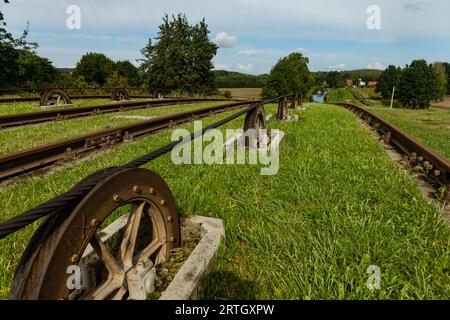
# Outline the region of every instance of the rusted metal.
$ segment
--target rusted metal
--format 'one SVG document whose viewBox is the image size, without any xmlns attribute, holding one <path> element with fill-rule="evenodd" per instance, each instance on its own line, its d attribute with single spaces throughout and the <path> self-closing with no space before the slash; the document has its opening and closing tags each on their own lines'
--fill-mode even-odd
<svg viewBox="0 0 450 320">
<path fill-rule="evenodd" d="M 24 102 L 31 102 L 40 101 L 40 97 L 13 97 L 11 98 L 0 98 L 0 104 Z M 75 95 L 69 97 L 73 100 L 94 99 L 110 99 L 112 95 Z M 130 95 L 129 98 L 132 99 L 156 99 L 156 97 L 152 95 Z"/>
<path fill-rule="evenodd" d="M 336 105 L 343 107 L 351 111 L 375 128 L 391 144 L 407 156 L 412 165 L 422 164 L 424 170 L 430 172 L 430 176 L 438 177 L 440 182 L 444 184 L 450 183 L 450 161 L 434 151 L 430 148 L 417 140 L 401 129 L 393 125 L 369 111 L 363 108 L 351 104 L 341 103 L 336 103 Z M 436 176 L 434 171 L 438 171 L 440 175 Z"/>
<path fill-rule="evenodd" d="M 264 108 L 262 104 L 258 104 L 256 108 L 246 114 L 244 122 L 245 142 L 245 146 L 248 147 L 257 148 L 260 144 L 259 138 L 261 138 L 260 134 L 260 130 L 263 130 L 267 128 L 266 117 L 264 113 Z"/>
<path fill-rule="evenodd" d="M 175 202 L 169 187 L 161 177 L 152 171 L 141 169 L 132 169 L 120 172 L 99 183 L 73 210 L 65 215 L 55 215 L 45 221 L 39 228 L 31 240 L 17 268 L 9 298 L 15 300 L 41 300 L 86 299 L 104 300 L 109 299 L 134 299 L 143 293 L 133 291 L 136 287 L 136 281 L 143 279 L 152 267 L 168 259 L 170 251 L 180 245 L 180 224 Z M 125 226 L 116 232 L 117 236 L 111 241 L 103 240 L 100 227 L 110 217 L 118 218 L 114 214 L 130 210 Z M 79 265 L 82 270 L 82 288 L 69 288 L 67 284 L 71 274 L 66 271 L 72 265 Z M 121 200 L 115 202 L 116 197 Z"/>
<path fill-rule="evenodd" d="M 168 128 L 171 125 L 179 125 L 192 119 L 208 117 L 218 113 L 224 112 L 247 106 L 250 102 L 237 102 L 235 103 L 203 108 L 165 115 L 148 120 L 138 122 L 123 126 L 117 127 L 94 133 L 69 139 L 63 141 L 5 155 L 0 157 L 0 181 L 19 175 L 47 167 L 56 162 L 67 158 L 68 152 L 72 157 L 101 148 L 107 148 L 122 142 L 133 139 L 140 136 L 151 134 L 160 130 Z"/>
<path fill-rule="evenodd" d="M 299 96 L 300 95 L 297 94 L 293 95 L 290 107 L 292 109 L 297 109 L 299 106 Z"/>
<path fill-rule="evenodd" d="M 116 101 L 122 101 L 129 100 L 129 95 L 127 91 L 127 90 L 121 88 L 117 88 L 113 90 L 111 94 L 111 100 Z"/>
<path fill-rule="evenodd" d="M 215 99 L 169 99 L 165 100 L 158 100 L 136 101 L 127 102 L 123 101 L 116 103 L 94 106 L 85 107 L 69 108 L 28 113 L 24 113 L 0 116 L 0 128 L 14 127 L 51 121 L 90 116 L 105 113 L 118 112 L 128 110 L 155 107 L 178 104 L 188 104 L 196 102 L 201 102 L 218 101 Z"/>
<path fill-rule="evenodd" d="M 288 119 L 288 112 L 287 101 L 287 97 L 285 96 L 280 98 L 278 104 L 277 119 L 283 121 Z"/>
<path fill-rule="evenodd" d="M 261 129 L 266 129 L 267 125 L 266 122 L 266 118 L 264 113 L 264 109 L 262 104 L 260 104 L 250 112 L 247 113 L 244 122 L 244 131 L 246 131 L 250 129 L 260 130 Z"/>
<path fill-rule="evenodd" d="M 69 96 L 65 90 L 61 89 L 47 89 L 42 92 L 40 99 L 40 106 L 61 106 L 68 105 L 72 104 L 71 100 Z"/>
</svg>

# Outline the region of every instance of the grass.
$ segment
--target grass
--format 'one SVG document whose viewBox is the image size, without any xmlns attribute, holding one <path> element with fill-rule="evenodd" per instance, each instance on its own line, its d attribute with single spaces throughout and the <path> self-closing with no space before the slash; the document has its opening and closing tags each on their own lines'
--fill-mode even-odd
<svg viewBox="0 0 450 320">
<path fill-rule="evenodd" d="M 261 93 L 262 89 L 260 88 L 221 88 L 223 89 L 218 89 L 222 92 L 226 91 L 230 91 L 234 99 L 242 99 L 253 100 L 257 100 L 261 99 Z"/>
<path fill-rule="evenodd" d="M 0 104 L 0 115 L 6 115 L 22 113 L 36 112 L 50 110 L 54 110 L 68 108 L 68 107 L 61 107 L 49 109 L 44 109 L 46 108 L 39 107 L 39 101 L 35 101 L 33 102 L 20 102 Z M 108 104 L 113 102 L 109 99 L 83 99 L 81 100 L 73 100 L 73 105 L 69 107 L 86 107 L 90 106 Z"/>
<path fill-rule="evenodd" d="M 401 108 L 391 109 L 378 105 L 379 106 L 366 108 L 386 120 L 392 123 L 410 134 L 423 143 L 427 145 L 440 154 L 450 160 L 450 109 L 431 108 L 426 110 L 414 110 Z"/>
<path fill-rule="evenodd" d="M 226 104 L 226 102 L 204 102 L 200 103 L 176 106 L 169 106 L 111 113 L 95 116 L 58 121 L 49 122 L 43 124 L 0 130 L 0 155 L 35 147 L 73 137 L 102 130 L 113 127 L 124 125 L 143 120 L 135 119 L 131 119 L 117 118 L 117 116 L 124 115 L 131 116 L 156 116 L 188 110 L 201 108 L 209 106 Z"/>
<path fill-rule="evenodd" d="M 353 103 L 359 103 L 349 91 L 344 88 L 331 88 L 333 89 L 329 89 L 327 100 L 328 103 L 336 103 L 340 102 Z"/>
<path fill-rule="evenodd" d="M 331 103 L 338 102 L 349 102 L 364 107 L 407 132 L 414 137 L 448 159 L 450 159 L 450 109 L 446 108 L 432 108 L 425 110 L 415 110 L 403 108 L 395 108 L 391 109 L 382 105 L 383 104 L 370 100 L 366 100 L 370 106 L 365 106 L 355 99 L 348 90 L 340 88 L 330 90 L 330 94 L 327 101 Z M 357 89 L 354 94 L 364 97 Z"/>
<path fill-rule="evenodd" d="M 217 165 L 179 166 L 172 165 L 169 154 L 145 166 L 161 174 L 170 186 L 177 202 L 180 213 L 223 218 L 226 229 L 226 245 L 216 265 L 207 277 L 201 297 L 208 299 L 447 299 L 450 295 L 450 230 L 439 209 L 422 196 L 414 180 L 387 157 L 381 145 L 366 132 L 348 111 L 326 105 L 311 105 L 307 112 L 298 112 L 301 121 L 294 123 L 272 122 L 270 126 L 287 132 L 280 156 L 281 169 L 276 176 L 262 177 L 257 166 L 244 165 L 228 166 Z M 34 178 L 0 189 L 0 221 L 3 221 L 63 192 L 82 178 L 98 169 L 127 162 L 170 141 L 170 132 L 164 132 L 107 151 L 42 178 Z M 38 223 L 0 241 L 0 297 L 5 298 L 11 283 L 14 269 L 27 242 Z M 371 264 L 380 266 L 382 273 L 381 291 L 369 291 L 365 283 L 369 276 L 366 271 Z M 225 127 L 240 128 L 244 122 L 241 117 Z M 205 121 L 204 126 L 228 115 L 224 114 Z"/>
</svg>

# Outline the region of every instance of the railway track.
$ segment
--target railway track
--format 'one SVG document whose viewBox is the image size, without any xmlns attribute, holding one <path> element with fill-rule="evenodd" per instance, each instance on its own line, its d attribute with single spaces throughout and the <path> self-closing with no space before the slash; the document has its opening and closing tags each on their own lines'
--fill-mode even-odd
<svg viewBox="0 0 450 320">
<path fill-rule="evenodd" d="M 169 187 L 161 177 L 152 171 L 140 168 L 145 164 L 208 132 L 245 115 L 244 129 L 256 129 L 265 127 L 260 120 L 265 118 L 263 105 L 279 100 L 279 107 L 287 108 L 285 97 L 270 100 L 253 102 L 238 102 L 168 115 L 131 125 L 116 128 L 7 156 L 0 159 L 0 170 L 4 176 L 7 171 L 14 175 L 14 169 L 5 167 L 7 161 L 18 169 L 18 161 L 23 160 L 22 170 L 33 170 L 32 161 L 39 166 L 45 165 L 45 160 L 52 162 L 68 148 L 74 147 L 73 151 L 86 152 L 112 142 L 118 142 L 188 121 L 193 118 L 201 118 L 236 109 L 242 109 L 233 114 L 189 135 L 190 139 L 173 142 L 121 166 L 102 169 L 85 178 L 65 193 L 5 222 L 0 223 L 0 240 L 42 218 L 46 218 L 32 237 L 20 260 L 8 298 L 15 300 L 108 299 L 146 299 L 151 290 L 147 283 L 153 266 L 170 258 L 171 250 L 180 246 L 181 226 L 176 204 Z M 124 233 L 120 237 L 117 258 L 112 253 L 107 239 L 101 235 L 103 222 L 119 209 L 131 210 L 124 225 Z M 67 284 L 68 267 L 80 264 L 84 277 L 93 281 L 86 281 L 81 288 L 69 288 Z M 90 259 L 94 251 L 98 258 Z M 43 162 L 39 165 L 39 156 Z"/>
<path fill-rule="evenodd" d="M 196 102 L 200 102 L 223 101 L 218 99 L 168 99 L 164 100 L 131 101 L 125 101 L 102 105 L 100 106 L 94 106 L 74 108 L 68 108 L 36 112 L 0 116 L 0 129 L 5 128 L 21 126 L 51 121 L 73 118 L 85 117 L 105 113 L 120 112 L 120 111 L 163 106 L 178 104 L 188 104 Z"/>
<path fill-rule="evenodd" d="M 18 97 L 14 98 L 0 98 L 0 104 L 12 103 L 21 102 L 36 102 L 40 101 L 40 97 Z M 109 95 L 79 95 L 75 96 L 72 96 L 69 98 L 77 100 L 90 99 L 109 99 L 112 97 Z M 128 97 L 134 99 L 151 99 L 155 98 L 155 96 L 149 95 L 132 95 Z"/>
<path fill-rule="evenodd" d="M 119 143 L 131 140 L 137 137 L 150 134 L 166 128 L 184 123 L 192 119 L 209 117 L 222 112 L 228 111 L 247 106 L 255 102 L 236 102 L 233 103 L 170 114 L 152 119 L 110 129 L 69 139 L 63 141 L 5 155 L 0 158 L 0 182 L 13 177 L 47 168 L 58 161 L 72 159 L 73 157 L 93 151 L 97 149 L 111 147 Z"/>
<path fill-rule="evenodd" d="M 351 111 L 378 131 L 383 137 L 389 143 L 406 156 L 408 161 L 413 168 L 417 168 L 428 176 L 433 181 L 443 185 L 450 186 L 450 161 L 434 151 L 430 148 L 417 140 L 404 131 L 379 117 L 373 113 L 365 109 L 352 104 L 342 103 L 334 103 Z"/>
</svg>

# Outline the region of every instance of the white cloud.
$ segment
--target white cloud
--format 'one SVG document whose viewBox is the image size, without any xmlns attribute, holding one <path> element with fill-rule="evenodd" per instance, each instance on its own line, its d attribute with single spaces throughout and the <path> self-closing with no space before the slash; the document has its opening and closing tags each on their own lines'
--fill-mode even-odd
<svg viewBox="0 0 450 320">
<path fill-rule="evenodd" d="M 249 71 L 253 69 L 254 68 L 253 64 L 248 64 L 244 65 L 242 64 L 238 64 L 236 67 L 237 70 L 242 71 Z"/>
<path fill-rule="evenodd" d="M 367 65 L 367 67 L 368 69 L 381 70 L 387 69 L 379 62 L 374 62 Z"/>
<path fill-rule="evenodd" d="M 120 37 L 119 40 L 122 43 L 129 43 L 133 42 L 133 39 L 131 37 L 123 36 L 124 37 Z"/>
<path fill-rule="evenodd" d="M 226 32 L 222 32 L 217 34 L 213 41 L 215 43 L 220 47 L 223 48 L 232 48 L 235 46 L 237 39 L 237 37 L 228 35 Z"/>
<path fill-rule="evenodd" d="M 296 48 L 298 49 L 294 49 L 293 52 L 304 54 L 308 53 L 309 51 L 308 49 L 304 48 Z"/>
<path fill-rule="evenodd" d="M 336 69 L 343 70 L 347 69 L 347 65 L 345 64 L 338 64 L 336 65 L 329 65 L 328 68 L 331 69 Z"/>
<path fill-rule="evenodd" d="M 242 50 L 238 52 L 240 55 L 247 56 L 255 56 L 257 55 L 257 51 L 253 49 L 249 49 L 247 50 Z"/>
<path fill-rule="evenodd" d="M 214 70 L 221 70 L 230 71 L 232 68 L 231 64 L 215 64 L 214 66 Z"/>
</svg>

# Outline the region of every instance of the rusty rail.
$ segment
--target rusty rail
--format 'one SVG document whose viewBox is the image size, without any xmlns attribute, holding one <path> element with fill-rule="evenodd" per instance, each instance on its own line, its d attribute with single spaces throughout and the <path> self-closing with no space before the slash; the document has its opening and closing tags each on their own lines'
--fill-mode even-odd
<svg viewBox="0 0 450 320">
<path fill-rule="evenodd" d="M 97 149 L 110 147 L 118 143 L 130 140 L 137 137 L 150 134 L 166 128 L 184 123 L 194 118 L 202 118 L 212 116 L 216 114 L 244 107 L 249 105 L 254 102 L 236 102 L 234 103 L 186 111 L 162 116 L 152 119 L 110 129 L 69 139 L 63 141 L 5 155 L 0 157 L 0 181 L 16 176 L 45 168 L 60 160 L 69 159 L 76 155 L 86 153 Z"/>
<path fill-rule="evenodd" d="M 430 148 L 417 140 L 401 129 L 380 118 L 380 117 L 365 109 L 352 104 L 342 103 L 335 103 L 335 105 L 341 106 L 353 112 L 360 118 L 368 123 L 384 136 L 392 145 L 408 156 L 410 162 L 416 164 L 420 164 L 436 179 L 445 184 L 450 183 L 450 161 L 434 151 Z"/>
<path fill-rule="evenodd" d="M 127 110 L 165 106 L 167 105 L 182 104 L 188 104 L 196 102 L 202 102 L 221 101 L 223 100 L 211 99 L 168 99 L 164 100 L 131 101 L 118 102 L 104 105 L 74 108 L 67 108 L 37 112 L 8 115 L 0 116 L 0 129 L 3 128 L 27 125 L 51 121 L 90 116 L 105 113 L 118 112 Z"/>
<path fill-rule="evenodd" d="M 19 102 L 36 102 L 40 101 L 40 97 L 17 97 L 13 98 L 0 98 L 0 104 L 12 103 Z M 79 100 L 88 99 L 110 99 L 112 95 L 77 95 L 75 96 L 70 96 L 71 99 Z M 149 95 L 130 95 L 129 98 L 138 99 L 152 99 L 157 97 L 150 95 Z"/>
</svg>

